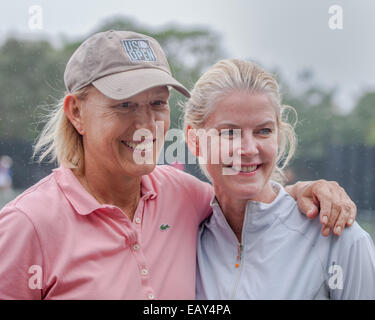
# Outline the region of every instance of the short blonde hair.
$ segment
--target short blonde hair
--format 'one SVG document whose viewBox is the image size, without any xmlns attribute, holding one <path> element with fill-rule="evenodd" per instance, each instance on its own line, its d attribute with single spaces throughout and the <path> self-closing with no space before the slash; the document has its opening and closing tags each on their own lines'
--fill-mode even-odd
<svg viewBox="0 0 375 320">
<path fill-rule="evenodd" d="M 33 156 L 40 163 L 44 160 L 51 162 L 57 162 L 58 165 L 62 165 L 68 168 L 77 169 L 78 173 L 83 174 L 84 170 L 84 152 L 82 136 L 75 128 L 67 117 L 64 111 L 64 102 L 67 94 L 65 94 L 63 98 L 59 100 L 47 116 L 43 119 L 46 123 L 35 144 Z M 72 94 L 76 96 L 79 100 L 84 101 L 87 97 L 92 86 L 90 85 L 78 90 Z"/>
<path fill-rule="evenodd" d="M 184 111 L 184 131 L 186 136 L 188 124 L 194 129 L 202 128 L 207 117 L 212 110 L 213 105 L 229 93 L 235 90 L 246 91 L 252 93 L 265 93 L 268 97 L 275 108 L 279 135 L 279 145 L 276 164 L 274 171 L 271 178 L 282 183 L 285 178 L 283 170 L 288 164 L 293 156 L 295 151 L 297 141 L 294 130 L 294 127 L 297 121 L 297 114 L 294 108 L 281 104 L 281 98 L 277 82 L 273 76 L 263 70 L 253 62 L 242 61 L 235 59 L 230 60 L 221 60 L 211 67 L 208 71 L 204 73 L 196 83 L 191 93 L 191 97 L 186 103 L 182 104 Z M 292 125 L 288 121 L 288 113 L 292 111 L 295 115 L 295 121 Z M 210 180 L 208 173 L 203 164 L 199 164 L 203 172 Z"/>
</svg>

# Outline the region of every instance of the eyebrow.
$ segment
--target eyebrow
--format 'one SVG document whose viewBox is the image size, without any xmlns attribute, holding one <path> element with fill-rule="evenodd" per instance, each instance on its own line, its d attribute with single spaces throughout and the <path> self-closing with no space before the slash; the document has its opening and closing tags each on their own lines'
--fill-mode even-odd
<svg viewBox="0 0 375 320">
<path fill-rule="evenodd" d="M 276 124 L 275 121 L 271 120 L 267 120 L 269 121 L 266 121 L 256 126 L 256 127 L 260 127 L 270 125 L 276 126 L 274 125 Z"/>
<path fill-rule="evenodd" d="M 219 123 L 216 127 L 241 127 L 237 124 L 232 122 L 221 122 L 223 123 Z"/>
<path fill-rule="evenodd" d="M 236 127 L 240 128 L 240 126 L 236 123 L 228 121 L 223 122 L 219 123 L 216 127 Z M 264 126 L 268 125 L 272 125 L 275 126 L 276 122 L 273 120 L 266 120 L 266 121 L 261 123 L 261 124 L 255 126 L 258 127 Z"/>
</svg>

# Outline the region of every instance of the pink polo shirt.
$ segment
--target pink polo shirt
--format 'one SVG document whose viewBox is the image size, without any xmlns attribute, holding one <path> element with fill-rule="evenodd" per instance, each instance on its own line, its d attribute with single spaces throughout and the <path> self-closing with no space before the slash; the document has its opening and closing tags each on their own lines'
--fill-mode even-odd
<svg viewBox="0 0 375 320">
<path fill-rule="evenodd" d="M 158 166 L 150 175 L 142 177 L 142 194 L 132 222 L 117 206 L 99 204 L 80 184 L 70 169 L 60 167 L 5 206 L 0 212 L 0 299 L 195 299 L 196 241 L 198 226 L 211 212 L 209 202 L 214 194 L 211 186 L 190 175 L 168 166 Z"/>
</svg>

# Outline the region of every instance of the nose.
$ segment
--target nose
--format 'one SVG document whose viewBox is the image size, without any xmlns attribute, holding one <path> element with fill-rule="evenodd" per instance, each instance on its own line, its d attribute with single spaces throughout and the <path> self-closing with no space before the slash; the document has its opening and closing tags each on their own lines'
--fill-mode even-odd
<svg viewBox="0 0 375 320">
<path fill-rule="evenodd" d="M 148 105 L 143 104 L 138 106 L 137 110 L 136 110 L 133 118 L 135 131 L 133 135 L 133 139 L 137 141 L 153 140 L 156 135 L 156 129 L 155 118 L 154 114 L 151 109 Z"/>
<path fill-rule="evenodd" d="M 242 135 L 241 140 L 241 144 L 237 149 L 237 155 L 243 157 L 248 157 L 250 158 L 258 155 L 259 153 L 259 147 L 257 139 L 254 137 L 252 132 L 248 132 L 244 131 Z"/>
<path fill-rule="evenodd" d="M 139 105 L 139 106 L 135 112 L 136 112 L 136 120 L 135 118 L 136 123 L 135 125 L 136 129 L 146 129 L 150 130 L 154 133 L 155 121 L 155 116 L 151 109 L 149 105 L 145 104 L 141 104 L 143 105 Z"/>
</svg>

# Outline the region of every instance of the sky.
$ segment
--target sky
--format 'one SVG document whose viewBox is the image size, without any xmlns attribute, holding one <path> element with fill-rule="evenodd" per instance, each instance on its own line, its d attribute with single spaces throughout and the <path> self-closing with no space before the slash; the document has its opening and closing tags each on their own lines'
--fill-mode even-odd
<svg viewBox="0 0 375 320">
<path fill-rule="evenodd" d="M 12 1 L 2 0 L 0 7 L 0 41 L 13 34 L 29 38 L 48 37 L 52 41 L 63 38 L 80 38 L 94 29 L 104 20 L 115 15 L 122 15 L 133 18 L 139 23 L 149 27 L 161 28 L 169 24 L 177 24 L 188 28 L 197 26 L 208 28 L 221 36 L 224 49 L 228 54 L 227 58 L 253 59 L 259 62 L 268 70 L 277 68 L 283 77 L 297 89 L 301 88 L 298 74 L 305 69 L 311 69 L 314 75 L 314 82 L 323 87 L 337 89 L 337 101 L 344 113 L 351 109 L 355 100 L 363 91 L 375 89 L 375 0 L 209 0 L 158 0 L 129 1 L 111 0 L 100 1 L 74 0 L 20 0 Z M 42 28 L 29 27 L 36 12 L 29 9 L 36 5 L 42 10 Z M 338 11 L 328 11 L 332 5 L 339 5 L 342 15 L 338 16 Z M 343 28 L 332 29 L 332 25 L 338 27 L 340 16 Z"/>
</svg>

